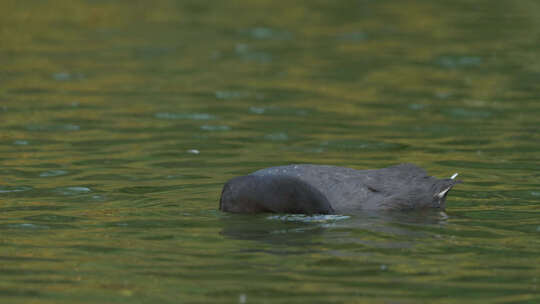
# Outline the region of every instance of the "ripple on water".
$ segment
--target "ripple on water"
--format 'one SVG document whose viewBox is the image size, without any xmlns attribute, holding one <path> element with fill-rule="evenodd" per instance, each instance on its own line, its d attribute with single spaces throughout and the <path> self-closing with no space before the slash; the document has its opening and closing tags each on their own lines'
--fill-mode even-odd
<svg viewBox="0 0 540 304">
<path fill-rule="evenodd" d="M 250 97 L 252 95 L 248 92 L 244 91 L 216 91 L 215 95 L 217 99 L 222 99 L 226 100 L 233 99 L 238 99 Z"/>
<path fill-rule="evenodd" d="M 64 187 L 56 188 L 54 191 L 63 195 L 69 195 L 69 196 L 73 195 L 86 194 L 91 192 L 91 189 L 87 187 L 75 186 L 71 186 L 73 187 Z"/>
<path fill-rule="evenodd" d="M 367 34 L 362 32 L 350 32 L 348 33 L 344 33 L 337 36 L 337 39 L 341 41 L 350 42 L 361 42 L 366 40 L 367 38 Z"/>
<path fill-rule="evenodd" d="M 253 38 L 263 40 L 268 39 L 283 40 L 290 39 L 292 38 L 292 34 L 290 32 L 279 30 L 274 29 L 267 27 L 256 27 L 250 29 L 244 32 L 246 33 Z"/>
<path fill-rule="evenodd" d="M 28 229 L 39 230 L 50 229 L 50 227 L 46 225 L 40 225 L 29 223 L 17 223 L 13 224 L 10 224 L 6 225 L 10 228 L 21 229 Z"/>
<path fill-rule="evenodd" d="M 452 55 L 447 56 L 441 56 L 435 60 L 436 64 L 443 67 L 448 68 L 457 68 L 472 67 L 479 66 L 482 62 L 482 58 L 477 56 L 470 56 Z"/>
<path fill-rule="evenodd" d="M 316 223 L 320 223 L 333 222 L 348 219 L 350 218 L 350 216 L 342 215 L 315 215 L 293 214 L 287 214 L 285 215 L 274 215 L 267 217 L 267 219 L 274 220 L 284 221 L 289 222 L 297 222 Z"/>
<path fill-rule="evenodd" d="M 202 130 L 209 131 L 228 131 L 232 129 L 229 126 L 225 125 L 204 125 L 200 127 Z"/>
<path fill-rule="evenodd" d="M 452 109 L 448 109 L 444 111 L 445 114 L 454 118 L 470 119 L 487 118 L 491 117 L 492 116 L 492 112 L 484 110 L 474 110 L 463 108 L 454 108 Z"/>
<path fill-rule="evenodd" d="M 28 216 L 24 218 L 25 220 L 34 221 L 45 222 L 62 223 L 71 222 L 75 222 L 80 220 L 80 218 L 72 216 L 66 216 L 54 214 L 40 214 L 38 215 Z"/>
<path fill-rule="evenodd" d="M 32 189 L 31 187 L 25 186 L 14 187 L 8 186 L 0 186 L 0 194 L 3 193 L 11 193 L 22 192 L 27 191 Z"/>
<path fill-rule="evenodd" d="M 281 108 L 273 106 L 268 106 L 264 107 L 258 106 L 252 106 L 249 108 L 249 112 L 256 114 L 263 115 L 261 114 L 280 115 L 291 115 L 304 116 L 309 114 L 308 110 L 304 109 L 292 108 Z"/>
<path fill-rule="evenodd" d="M 59 73 L 54 73 L 52 74 L 52 78 L 57 81 L 64 81 L 77 80 L 84 79 L 85 77 L 85 75 L 81 73 L 75 73 L 61 72 L 57 72 Z"/>
<path fill-rule="evenodd" d="M 180 120 L 184 119 L 189 120 L 209 120 L 217 118 L 213 115 L 205 113 L 177 113 L 159 112 L 161 113 L 157 113 L 153 116 L 160 119 Z"/>
<path fill-rule="evenodd" d="M 92 195 L 92 197 L 91 197 L 93 201 L 102 202 L 104 202 L 106 199 L 106 197 L 101 195 Z"/>
<path fill-rule="evenodd" d="M 252 61 L 256 61 L 260 63 L 267 63 L 272 61 L 272 56 L 269 52 L 255 51 L 251 50 L 249 46 L 248 45 L 243 43 L 240 43 L 236 45 L 235 50 L 236 54 L 242 58 L 246 60 Z"/>
<path fill-rule="evenodd" d="M 78 131 L 80 130 L 80 126 L 72 124 L 51 125 L 40 125 L 32 124 L 26 126 L 26 129 L 30 131 Z"/>
<path fill-rule="evenodd" d="M 367 151 L 376 150 L 384 150 L 389 151 L 406 149 L 408 146 L 404 144 L 378 141 L 352 140 L 335 140 L 333 141 L 325 141 L 321 143 L 321 145 L 330 148 L 340 149 L 347 150 L 369 150 Z"/>
<path fill-rule="evenodd" d="M 286 141 L 290 138 L 289 137 L 286 133 L 282 132 L 277 132 L 279 133 L 273 133 L 265 135 L 264 138 L 271 141 Z"/>
<path fill-rule="evenodd" d="M 449 92 L 441 91 L 435 93 L 435 97 L 439 99 L 446 99 L 453 96 L 453 93 Z"/>
<path fill-rule="evenodd" d="M 266 108 L 264 107 L 255 107 L 253 106 L 249 108 L 249 111 L 256 114 L 264 114 L 266 112 Z"/>
<path fill-rule="evenodd" d="M 409 109 L 419 111 L 417 110 L 421 110 L 425 108 L 425 105 L 420 104 L 416 103 L 411 103 L 413 104 L 409 104 L 408 107 Z"/>
<path fill-rule="evenodd" d="M 38 176 L 43 177 L 54 177 L 64 175 L 68 173 L 67 171 L 63 170 L 50 170 L 48 171 L 43 172 Z"/>
</svg>

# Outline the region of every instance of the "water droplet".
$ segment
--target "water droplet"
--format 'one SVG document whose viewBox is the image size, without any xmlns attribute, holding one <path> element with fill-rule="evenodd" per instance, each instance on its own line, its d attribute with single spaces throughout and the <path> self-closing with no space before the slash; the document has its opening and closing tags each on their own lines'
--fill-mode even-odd
<svg viewBox="0 0 540 304">
<path fill-rule="evenodd" d="M 200 151 L 196 149 L 189 149 L 188 151 L 187 149 L 187 153 L 198 155 L 199 153 L 200 155 Z"/>
</svg>

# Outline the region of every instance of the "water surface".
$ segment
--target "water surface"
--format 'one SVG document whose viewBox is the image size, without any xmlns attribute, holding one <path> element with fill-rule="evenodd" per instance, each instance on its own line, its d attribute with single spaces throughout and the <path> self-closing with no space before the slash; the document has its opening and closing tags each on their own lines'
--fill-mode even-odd
<svg viewBox="0 0 540 304">
<path fill-rule="evenodd" d="M 301 1 L 293 3 L 270 1 L 3 1 L 0 7 L 0 302 L 12 303 L 538 303 L 540 272 L 540 55 L 540 4 L 536 1 Z M 271 215 L 244 216 L 217 212 L 220 188 L 227 179 L 265 167 L 293 163 L 331 164 L 362 169 L 378 168 L 403 162 L 415 162 L 437 177 L 448 177 L 458 171 L 463 182 L 449 194 L 446 213 L 356 214 L 333 216 Z"/>
</svg>

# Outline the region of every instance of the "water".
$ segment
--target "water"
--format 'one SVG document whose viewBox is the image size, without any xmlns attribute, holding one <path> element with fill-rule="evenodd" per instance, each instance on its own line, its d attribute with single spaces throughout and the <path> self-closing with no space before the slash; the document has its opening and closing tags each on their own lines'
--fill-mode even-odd
<svg viewBox="0 0 540 304">
<path fill-rule="evenodd" d="M 539 53 L 540 6 L 537 1 L 305 1 L 290 3 L 271 1 L 163 1 L 141 2 L 65 1 L 4 1 L 0 3 L 0 301 L 10 303 L 410 303 L 539 303 L 540 270 L 540 118 L 540 60 Z M 464 182 L 449 193 L 447 213 L 363 214 L 328 216 L 259 215 L 255 216 L 223 214 L 216 210 L 222 184 L 229 178 L 269 166 L 297 163 L 341 165 L 361 169 L 382 167 L 402 162 L 414 162 L 440 178 L 459 172 Z"/>
</svg>

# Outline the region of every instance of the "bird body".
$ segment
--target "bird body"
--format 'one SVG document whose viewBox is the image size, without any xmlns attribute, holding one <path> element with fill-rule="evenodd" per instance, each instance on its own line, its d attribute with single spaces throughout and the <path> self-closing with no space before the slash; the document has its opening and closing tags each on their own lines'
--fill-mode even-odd
<svg viewBox="0 0 540 304">
<path fill-rule="evenodd" d="M 446 179 L 438 179 L 430 176 L 422 169 L 412 164 L 402 164 L 382 169 L 364 170 L 358 170 L 342 167 L 320 165 L 300 164 L 262 169 L 248 175 L 231 179 L 224 186 L 220 202 L 220 209 L 227 212 L 244 213 L 272 212 L 277 213 L 330 214 L 344 214 L 367 210 L 402 210 L 435 208 L 444 210 L 447 192 L 458 182 L 454 177 Z"/>
</svg>

